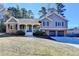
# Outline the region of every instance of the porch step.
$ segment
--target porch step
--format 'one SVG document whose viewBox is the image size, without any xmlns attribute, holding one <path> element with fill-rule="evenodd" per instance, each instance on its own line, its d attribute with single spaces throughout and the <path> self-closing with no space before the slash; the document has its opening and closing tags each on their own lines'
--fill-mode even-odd
<svg viewBox="0 0 79 59">
<path fill-rule="evenodd" d="M 25 36 L 33 36 L 33 32 L 25 32 Z"/>
</svg>

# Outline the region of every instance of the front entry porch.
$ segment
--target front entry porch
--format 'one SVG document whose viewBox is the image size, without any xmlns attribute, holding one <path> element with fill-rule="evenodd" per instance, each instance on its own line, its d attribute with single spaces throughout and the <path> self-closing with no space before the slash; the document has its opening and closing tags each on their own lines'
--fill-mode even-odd
<svg viewBox="0 0 79 59">
<path fill-rule="evenodd" d="M 26 27 L 25 32 L 25 36 L 33 36 L 33 25 L 28 24 Z"/>
<path fill-rule="evenodd" d="M 27 24 L 26 27 L 25 32 L 25 36 L 33 36 L 33 33 L 38 30 L 39 30 L 40 26 L 39 28 L 39 25 L 35 25 Z"/>
<path fill-rule="evenodd" d="M 18 23 L 14 24 L 10 23 L 12 24 L 7 24 L 6 27 L 6 32 L 9 33 L 15 33 L 20 30 L 24 31 L 25 32 L 25 36 L 33 36 L 33 33 L 37 30 L 39 30 L 40 26 L 36 24 L 16 24 Z"/>
</svg>

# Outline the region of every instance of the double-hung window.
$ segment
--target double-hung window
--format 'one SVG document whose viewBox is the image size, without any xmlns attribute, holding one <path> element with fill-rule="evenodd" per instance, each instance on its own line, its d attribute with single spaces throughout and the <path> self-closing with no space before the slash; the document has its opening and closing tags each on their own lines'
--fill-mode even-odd
<svg viewBox="0 0 79 59">
<path fill-rule="evenodd" d="M 55 22 L 55 26 L 59 25 L 58 24 L 58 22 Z"/>
<path fill-rule="evenodd" d="M 49 22 L 47 22 L 47 26 L 49 26 Z"/>
<path fill-rule="evenodd" d="M 43 22 L 43 26 L 49 26 L 49 22 L 47 21 L 48 22 L 44 21 Z"/>
<path fill-rule="evenodd" d="M 62 22 L 62 26 L 64 26 L 64 22 Z"/>
<path fill-rule="evenodd" d="M 45 21 L 43 21 L 43 26 L 45 26 Z"/>
<path fill-rule="evenodd" d="M 62 22 L 55 22 L 55 26 L 64 26 L 64 23 Z"/>
<path fill-rule="evenodd" d="M 62 25 L 60 24 L 62 23 L 58 22 L 58 26 Z"/>
</svg>

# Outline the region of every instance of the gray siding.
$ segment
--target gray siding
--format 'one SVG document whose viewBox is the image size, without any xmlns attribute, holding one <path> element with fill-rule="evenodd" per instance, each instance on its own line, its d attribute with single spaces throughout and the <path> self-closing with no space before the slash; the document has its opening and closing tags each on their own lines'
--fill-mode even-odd
<svg viewBox="0 0 79 59">
<path fill-rule="evenodd" d="M 50 28 L 50 24 L 51 22 L 47 19 L 43 19 L 41 23 L 41 28 Z M 46 25 L 47 22 L 49 22 L 49 26 L 47 26 L 43 26 L 43 22 L 45 22 L 45 25 Z"/>
<path fill-rule="evenodd" d="M 58 16 L 54 14 L 47 17 L 51 19 L 51 21 L 44 18 L 42 21 L 41 26 L 41 28 L 67 28 L 67 21 Z M 62 23 L 63 21 L 64 25 L 65 26 L 60 25 L 62 26 L 56 26 L 56 24 L 54 23 L 58 22 Z M 43 26 L 43 21 L 47 22 L 48 21 L 49 22 L 49 26 Z"/>
</svg>

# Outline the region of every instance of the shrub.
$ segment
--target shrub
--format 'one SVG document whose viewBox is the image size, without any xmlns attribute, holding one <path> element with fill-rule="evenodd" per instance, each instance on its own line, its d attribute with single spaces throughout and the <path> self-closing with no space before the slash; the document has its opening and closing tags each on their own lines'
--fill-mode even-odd
<svg viewBox="0 0 79 59">
<path fill-rule="evenodd" d="M 6 32 L 6 27 L 3 22 L 1 23 L 0 24 L 0 32 Z"/>
<path fill-rule="evenodd" d="M 38 30 L 32 34 L 35 36 L 44 36 L 45 34 L 45 32 L 39 31 Z"/>
<path fill-rule="evenodd" d="M 20 30 L 15 33 L 18 35 L 25 35 L 25 32 L 21 30 Z"/>
</svg>

